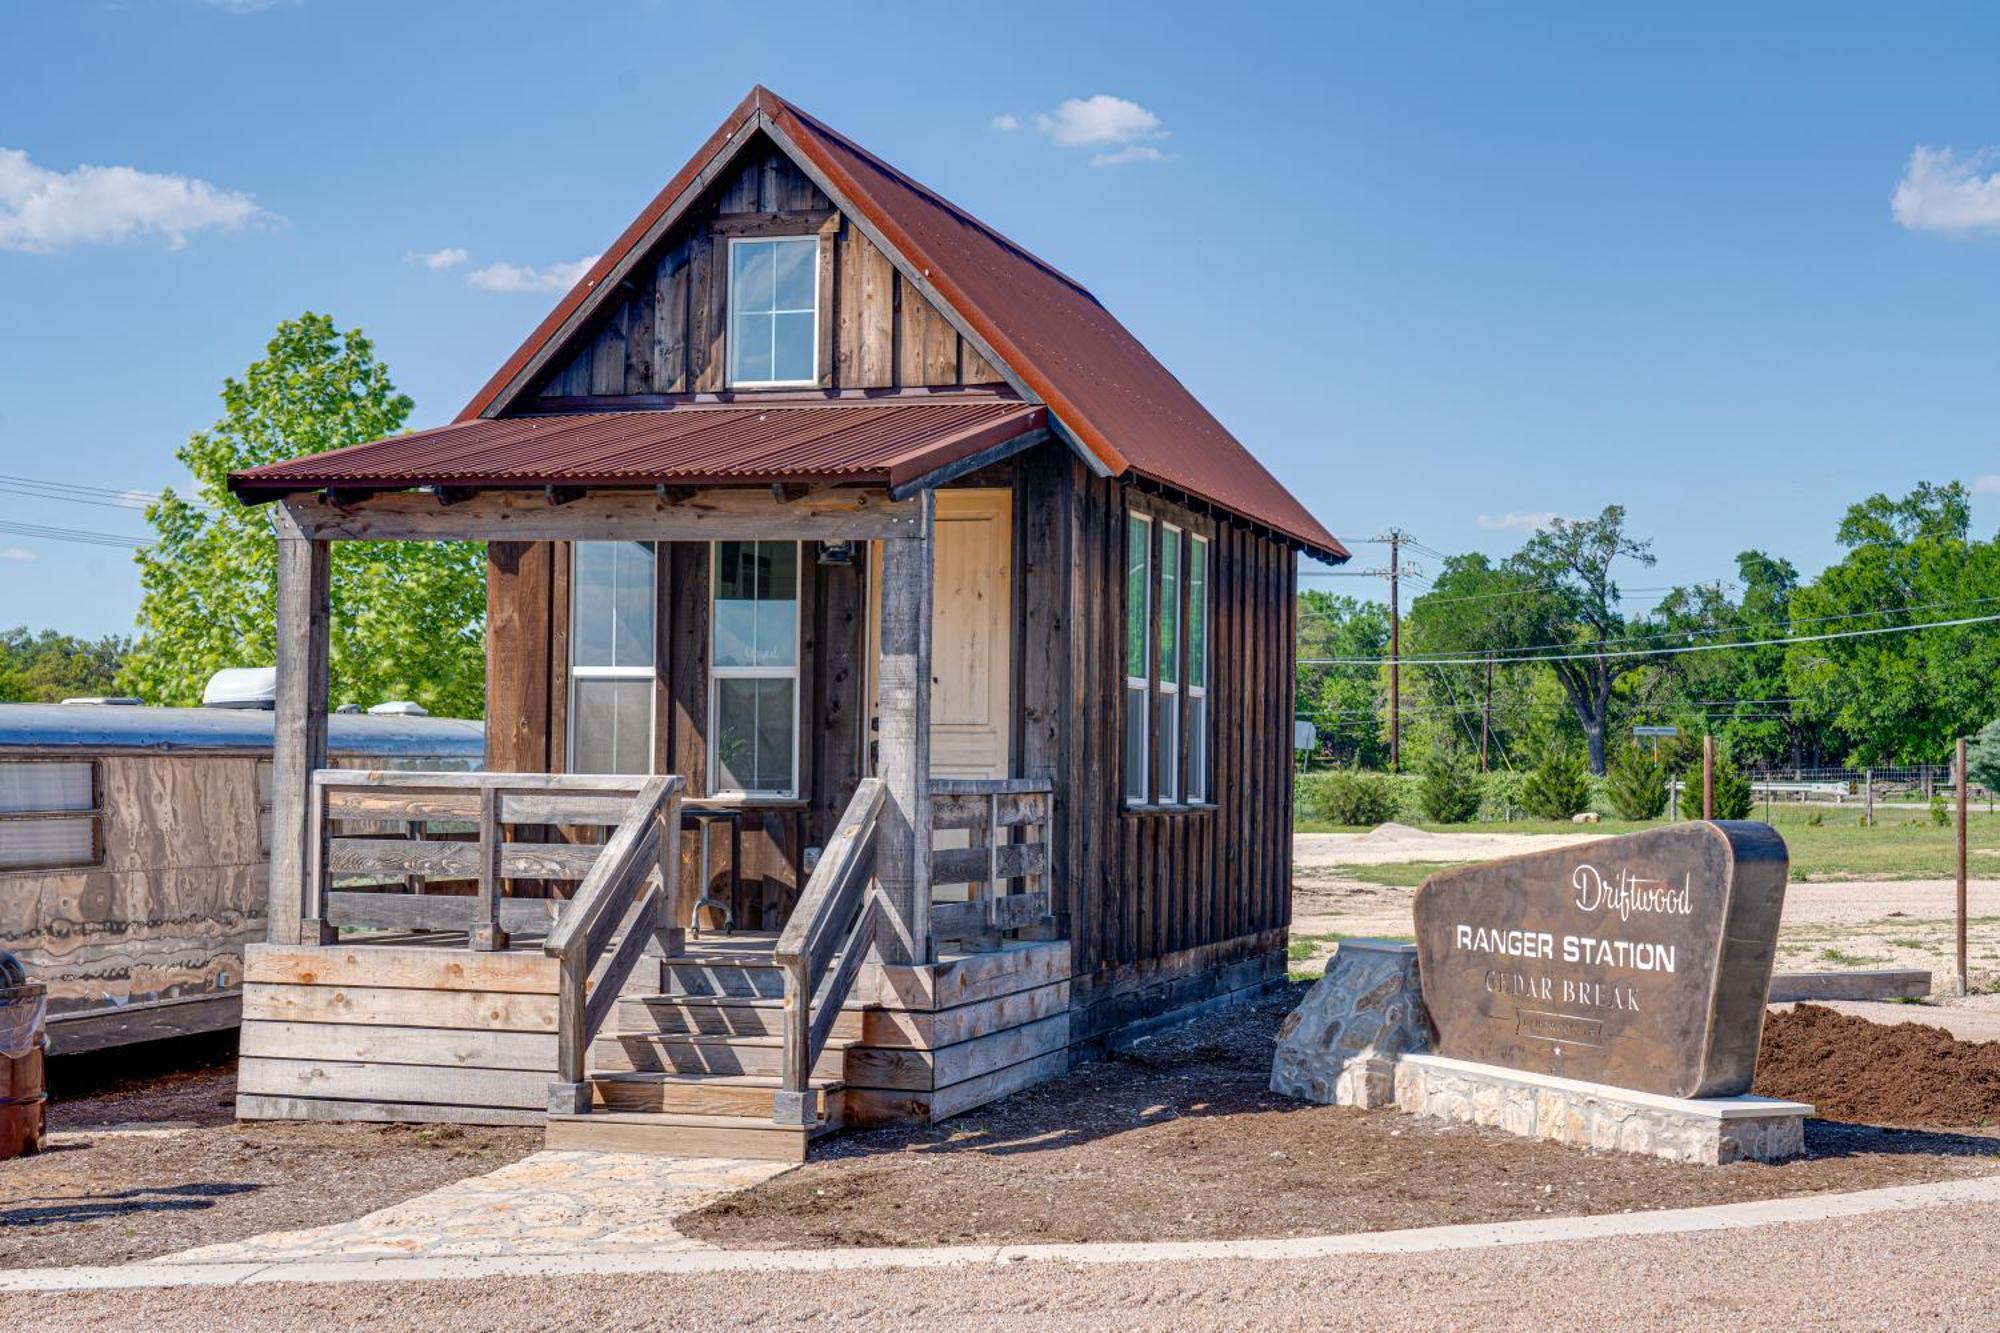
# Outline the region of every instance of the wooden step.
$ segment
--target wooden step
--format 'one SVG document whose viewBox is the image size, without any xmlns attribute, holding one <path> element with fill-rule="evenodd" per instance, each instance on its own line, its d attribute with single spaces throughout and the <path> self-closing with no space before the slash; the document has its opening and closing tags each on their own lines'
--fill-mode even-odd
<svg viewBox="0 0 2000 1333">
<path fill-rule="evenodd" d="M 655 995 L 638 997 L 627 995 L 618 1002 L 612 1030 L 624 1035 L 685 1034 L 732 1036 L 782 1036 L 784 1005 L 781 998 L 722 996 Z M 831 1035 L 837 1038 L 860 1038 L 866 1014 L 860 1007 L 844 1008 L 834 1022 Z"/>
<path fill-rule="evenodd" d="M 579 1115 L 549 1115 L 544 1142 L 548 1149 L 663 1154 L 803 1162 L 810 1139 L 832 1127 L 825 1122 L 813 1129 L 775 1124 L 766 1114 L 762 1119 L 735 1116 L 623 1113 L 606 1111 Z"/>
<path fill-rule="evenodd" d="M 592 1046 L 588 1062 L 590 1072 L 652 1072 L 731 1075 L 776 1075 L 782 1073 L 783 1041 L 779 1036 L 732 1036 L 621 1031 L 599 1036 Z M 812 1072 L 815 1077 L 838 1078 L 845 1072 L 845 1050 L 853 1039 L 830 1038 Z"/>
<path fill-rule="evenodd" d="M 750 998 L 783 998 L 786 976 L 767 953 L 737 956 L 681 955 L 663 960 L 664 981 L 661 990 L 668 995 Z"/>
<path fill-rule="evenodd" d="M 592 1074 L 593 1105 L 610 1112 L 721 1115 L 768 1119 L 773 1115 L 773 1097 L 782 1085 L 777 1076 L 740 1075 L 728 1076 L 630 1072 Z M 840 1083 L 827 1079 L 812 1080 L 820 1119 L 838 1118 Z"/>
</svg>

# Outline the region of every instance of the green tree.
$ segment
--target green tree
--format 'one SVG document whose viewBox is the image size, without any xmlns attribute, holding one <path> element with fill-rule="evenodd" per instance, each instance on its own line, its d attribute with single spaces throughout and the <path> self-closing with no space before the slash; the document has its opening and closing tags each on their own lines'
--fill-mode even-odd
<svg viewBox="0 0 2000 1333">
<path fill-rule="evenodd" d="M 1387 760 L 1385 690 L 1379 669 L 1372 665 L 1323 665 L 1309 659 L 1378 659 L 1388 654 L 1389 620 L 1386 605 L 1310 589 L 1299 596 L 1297 709 L 1300 717 L 1315 723 L 1322 755 L 1344 764 L 1379 767 Z"/>
<path fill-rule="evenodd" d="M 1521 805 L 1532 817 L 1548 820 L 1566 820 L 1589 807 L 1590 799 L 1588 775 L 1582 760 L 1573 746 L 1557 741 L 1546 745 L 1537 764 L 1526 776 L 1521 791 Z"/>
<path fill-rule="evenodd" d="M 275 659 L 276 543 L 268 509 L 241 506 L 226 488 L 229 472 L 400 433 L 413 408 L 358 330 L 341 331 L 328 316 L 309 313 L 280 324 L 262 359 L 223 385 L 224 414 L 210 430 L 194 433 L 176 455 L 196 480 L 193 498 L 169 490 L 145 512 L 159 539 L 137 557 L 142 576 L 141 635 L 120 675 L 122 687 L 156 704 L 195 704 L 208 677 L 221 667 L 272 663 Z M 484 551 L 477 543 L 339 542 L 332 549 L 330 671 L 333 700 L 369 704 L 392 698 L 415 700 L 436 714 L 476 717 L 483 713 Z"/>
<path fill-rule="evenodd" d="M 1609 763 L 1606 796 L 1619 817 L 1629 820 L 1649 820 L 1658 818 L 1664 810 L 1668 795 L 1667 773 L 1649 752 L 1630 746 L 1621 746 Z"/>
<path fill-rule="evenodd" d="M 1509 768 L 1512 755 L 1547 706 L 1547 687 L 1554 679 L 1545 665 L 1508 663 L 1506 650 L 1538 642 L 1530 612 L 1539 590 L 1525 574 L 1493 564 L 1483 553 L 1447 557 L 1428 590 L 1411 602 L 1404 633 L 1404 654 L 1413 657 L 1457 657 L 1463 661 L 1406 666 L 1403 671 L 1406 706 L 1406 743 L 1460 744 L 1476 752 L 1491 693 L 1488 768 Z M 1497 658 L 1489 670 L 1486 653 Z"/>
<path fill-rule="evenodd" d="M 1470 821 L 1478 812 L 1482 794 L 1482 785 L 1474 758 L 1455 746 L 1437 745 L 1426 754 L 1419 784 L 1419 799 L 1428 817 L 1437 823 L 1454 824 Z"/>
<path fill-rule="evenodd" d="M 1824 726 L 1846 750 L 1848 764 L 1943 761 L 1956 739 L 1989 720 L 2000 679 L 2000 636 L 1991 622 L 1791 645 L 1784 664 L 1790 695 L 1802 699 L 1801 711 Z M 1969 492 L 1956 482 L 1941 486 L 1924 483 L 1898 501 L 1880 493 L 1849 508 L 1836 534 L 1847 554 L 1791 598 L 1792 622 L 1806 633 L 1873 629 L 1974 616 L 2000 610 L 2000 542 L 1973 538 Z"/>
<path fill-rule="evenodd" d="M 2000 791 L 2000 718 L 1982 728 L 1968 746 L 1967 769 L 1972 780 L 1990 791 Z"/>
<path fill-rule="evenodd" d="M 105 695 L 115 691 L 120 662 L 130 649 L 130 640 L 112 635 L 92 642 L 46 629 L 36 634 L 22 626 L 0 632 L 0 702 L 57 702 L 66 697 Z"/>
<path fill-rule="evenodd" d="M 1713 818 L 1719 820 L 1740 820 L 1748 818 L 1754 807 L 1754 794 L 1749 777 L 1725 755 L 1717 754 L 1713 771 Z M 1692 761 L 1681 777 L 1679 819 L 1701 819 L 1703 784 L 1703 770 L 1699 758 Z"/>
</svg>

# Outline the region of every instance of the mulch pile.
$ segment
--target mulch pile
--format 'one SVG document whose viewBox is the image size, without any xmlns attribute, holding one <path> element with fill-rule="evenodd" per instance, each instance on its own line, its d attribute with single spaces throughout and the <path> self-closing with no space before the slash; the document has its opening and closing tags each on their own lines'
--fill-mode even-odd
<svg viewBox="0 0 2000 1333">
<path fill-rule="evenodd" d="M 2000 1043 L 1960 1041 L 1941 1028 L 1913 1022 L 1884 1025 L 1817 1005 L 1801 1004 L 1767 1017 L 1754 1086 L 1755 1093 L 1811 1103 L 1822 1119 L 1919 1128 L 1972 1127 L 2000 1124 Z"/>
</svg>

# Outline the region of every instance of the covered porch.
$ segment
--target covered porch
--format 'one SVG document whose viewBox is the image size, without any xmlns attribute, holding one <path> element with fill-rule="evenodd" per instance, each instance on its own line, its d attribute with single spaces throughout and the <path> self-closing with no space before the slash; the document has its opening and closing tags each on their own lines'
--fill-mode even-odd
<svg viewBox="0 0 2000 1333">
<path fill-rule="evenodd" d="M 903 409 L 862 433 L 828 437 L 847 457 L 728 476 L 682 433 L 673 466 L 643 446 L 678 411 L 463 423 L 422 453 L 407 438 L 347 451 L 401 450 L 361 468 L 342 454 L 278 465 L 239 478 L 239 495 L 272 499 L 279 549 L 278 727 L 274 769 L 270 938 L 246 966 L 243 1115 L 514 1120 L 548 1114 L 552 1142 L 717 1148 L 761 1138 L 769 1155 L 793 1156 L 811 1134 L 841 1125 L 939 1116 L 1055 1071 L 1066 1060 L 1067 946 L 1053 938 L 1048 872 L 1054 793 L 1048 777 L 936 777 L 930 757 L 937 485 L 1046 439 L 1038 407 L 987 399 L 914 422 Z M 878 607 L 870 627 L 871 724 L 866 774 L 848 788 L 788 912 L 733 929 L 698 872 L 699 827 L 745 802 L 709 793 L 708 773 L 493 771 L 471 774 L 334 771 L 326 760 L 330 546 L 350 539 L 664 543 L 796 542 L 863 550 Z M 533 435 L 539 478 L 506 474 L 493 443 L 466 431 Z M 579 422 L 601 433 L 614 415 L 623 455 L 576 467 Z M 738 411 L 706 415 L 697 436 L 747 427 Z M 489 652 L 501 652 L 515 626 L 488 623 Z"/>
</svg>

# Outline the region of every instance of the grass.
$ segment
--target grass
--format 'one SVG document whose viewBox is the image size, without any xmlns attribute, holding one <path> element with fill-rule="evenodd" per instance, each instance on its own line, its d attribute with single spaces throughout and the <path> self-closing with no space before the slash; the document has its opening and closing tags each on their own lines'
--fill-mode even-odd
<svg viewBox="0 0 2000 1333">
<path fill-rule="evenodd" d="M 1320 957 L 1325 946 L 1335 944 L 1349 936 L 1335 932 L 1315 935 L 1295 935 L 1289 941 L 1287 951 L 1288 963 L 1324 965 Z M 1288 969 L 1288 980 L 1297 983 L 1317 980 L 1323 972 L 1317 968 L 1310 970 L 1294 966 Z M 1390 936 L 1382 937 L 1404 943 L 1414 943 L 1414 936 Z"/>
<path fill-rule="evenodd" d="M 1459 862 L 1421 861 L 1415 862 L 1368 865 L 1334 865 L 1331 870 L 1343 878 L 1393 887 L 1415 888 L 1433 873 L 1465 863 Z"/>
<path fill-rule="evenodd" d="M 1853 955 L 1836 948 L 1826 948 L 1821 950 L 1818 956 L 1819 960 L 1837 967 L 1856 968 L 1887 962 L 1886 958 Z"/>
<path fill-rule="evenodd" d="M 1774 807 L 1771 822 L 1788 843 L 1794 880 L 1883 879 L 1949 879 L 1955 874 L 1956 830 L 1931 824 L 1927 810 L 1879 810 L 1875 827 L 1861 826 L 1859 807 Z M 1454 825 L 1416 824 L 1419 828 L 1440 832 L 1497 833 L 1584 833 L 1607 836 L 1660 826 L 1663 821 L 1641 822 L 1610 820 L 1587 826 L 1531 820 Z M 1969 817 L 1970 873 L 1977 878 L 2000 878 L 2000 814 L 1976 812 Z M 1344 873 L 1376 883 L 1414 886 L 1444 862 L 1413 862 L 1403 866 L 1346 867 Z M 1339 829 L 1307 822 L 1297 825 L 1297 832 L 1366 832 L 1360 829 Z M 1810 822 L 1815 811 L 1823 817 L 1821 823 Z"/>
</svg>

